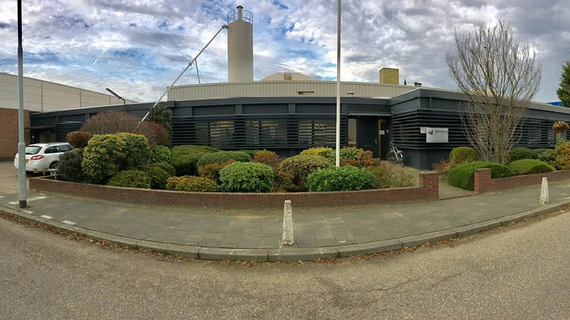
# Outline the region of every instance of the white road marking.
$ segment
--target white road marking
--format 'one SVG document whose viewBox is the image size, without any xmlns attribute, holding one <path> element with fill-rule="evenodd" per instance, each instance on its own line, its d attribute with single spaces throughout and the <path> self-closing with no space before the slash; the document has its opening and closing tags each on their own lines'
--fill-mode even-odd
<svg viewBox="0 0 570 320">
<path fill-rule="evenodd" d="M 61 221 L 62 223 L 70 225 L 75 225 L 76 223 L 77 222 L 66 220 Z"/>
<path fill-rule="evenodd" d="M 41 215 L 40 217 L 47 219 L 51 219 L 54 217 L 46 215 Z"/>
<path fill-rule="evenodd" d="M 42 200 L 48 198 L 45 196 L 40 196 L 36 197 L 30 198 L 25 201 L 30 202 L 31 202 L 39 200 Z M 12 201 L 14 202 L 9 202 L 10 205 L 15 205 L 19 204 L 19 201 Z"/>
</svg>

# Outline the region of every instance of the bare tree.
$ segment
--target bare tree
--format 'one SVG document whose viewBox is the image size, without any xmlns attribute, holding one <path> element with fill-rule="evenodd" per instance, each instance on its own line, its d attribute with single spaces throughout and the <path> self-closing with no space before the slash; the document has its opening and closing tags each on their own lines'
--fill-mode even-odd
<svg viewBox="0 0 570 320">
<path fill-rule="evenodd" d="M 446 61 L 452 76 L 467 98 L 467 102 L 463 105 L 461 117 L 464 131 L 468 140 L 479 153 L 483 160 L 504 163 L 508 162 L 508 151 L 519 142 L 521 133 L 520 125 L 524 115 L 539 87 L 541 78 L 541 66 L 535 63 L 535 54 L 529 46 L 519 44 L 514 41 L 510 31 L 510 26 L 501 20 L 497 25 L 488 27 L 481 25 L 472 33 L 460 35 L 455 31 L 455 50 L 447 54 Z"/>
</svg>

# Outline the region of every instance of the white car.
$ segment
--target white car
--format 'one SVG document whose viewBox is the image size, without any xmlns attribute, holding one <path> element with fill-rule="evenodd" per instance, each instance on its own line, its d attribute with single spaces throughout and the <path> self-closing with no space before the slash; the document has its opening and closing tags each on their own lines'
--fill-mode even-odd
<svg viewBox="0 0 570 320">
<path fill-rule="evenodd" d="M 68 143 L 62 142 L 64 143 L 36 143 L 25 147 L 26 168 L 26 172 L 45 174 L 48 169 L 54 169 L 59 159 L 60 155 L 69 150 L 74 148 Z M 14 160 L 14 165 L 16 169 L 19 169 L 18 154 L 16 154 Z"/>
</svg>

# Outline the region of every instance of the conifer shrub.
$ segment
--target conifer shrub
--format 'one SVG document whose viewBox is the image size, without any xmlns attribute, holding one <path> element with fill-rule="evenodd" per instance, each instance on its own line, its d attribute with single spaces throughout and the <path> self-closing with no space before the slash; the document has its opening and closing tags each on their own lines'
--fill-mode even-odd
<svg viewBox="0 0 570 320">
<path fill-rule="evenodd" d="M 509 177 L 514 175 L 513 171 L 506 166 L 497 163 L 482 161 L 475 161 L 459 165 L 450 170 L 448 177 L 448 184 L 467 190 L 474 190 L 474 170 L 482 168 L 491 168 L 491 177 L 496 178 Z"/>
<path fill-rule="evenodd" d="M 84 148 L 75 148 L 64 153 L 60 155 L 57 165 L 58 174 L 66 181 L 79 182 L 83 182 L 84 178 L 82 170 L 83 152 Z"/>
<path fill-rule="evenodd" d="M 450 152 L 449 159 L 452 163 L 454 165 L 459 165 L 470 162 L 477 161 L 478 157 L 477 151 L 474 149 L 470 147 L 456 147 Z"/>
<path fill-rule="evenodd" d="M 375 175 L 365 169 L 347 165 L 338 168 L 334 167 L 316 170 L 307 176 L 307 186 L 309 190 L 313 192 L 334 191 L 349 191 L 370 189 L 374 188 Z"/>
<path fill-rule="evenodd" d="M 214 180 L 202 177 L 186 175 L 187 176 L 176 177 L 172 177 L 167 180 L 166 189 L 174 191 L 199 192 L 218 192 L 220 189 L 218 184 Z"/>
<path fill-rule="evenodd" d="M 96 135 L 89 141 L 88 146 L 84 149 L 82 165 L 83 173 L 86 179 L 93 183 L 105 184 L 109 179 L 120 171 L 131 170 L 140 168 L 147 164 L 150 156 L 150 149 L 147 140 L 144 136 L 140 135 L 121 132 L 123 133 L 112 134 Z"/>
<path fill-rule="evenodd" d="M 151 188 L 154 189 L 159 189 L 161 190 L 166 188 L 167 179 L 171 177 L 171 175 L 166 171 L 159 166 L 152 165 L 147 169 L 145 170 L 151 180 Z"/>
<path fill-rule="evenodd" d="M 556 145 L 555 149 L 555 164 L 556 168 L 563 170 L 568 169 L 570 169 L 570 142 L 563 142 L 561 143 Z"/>
<path fill-rule="evenodd" d="M 273 187 L 273 183 L 274 173 L 271 167 L 262 163 L 248 162 L 235 162 L 223 168 L 219 173 L 219 178 L 222 190 L 228 192 L 254 192 L 258 193 L 263 192 L 270 192 Z"/>
<path fill-rule="evenodd" d="M 305 155 L 320 156 L 328 159 L 336 157 L 335 156 L 335 150 L 329 147 L 314 147 L 312 148 L 306 149 L 301 152 L 300 155 Z"/>
<path fill-rule="evenodd" d="M 279 165 L 278 170 L 293 176 L 293 183 L 298 186 L 300 191 L 306 190 L 306 180 L 309 174 L 318 169 L 322 169 L 327 168 L 333 165 L 323 157 L 319 156 L 309 155 L 298 155 L 284 159 Z"/>
<path fill-rule="evenodd" d="M 555 171 L 556 169 L 551 165 L 536 159 L 523 159 L 517 160 L 512 162 L 507 165 L 512 170 L 515 175 L 524 175 L 542 173 Z"/>
<path fill-rule="evenodd" d="M 168 163 L 171 161 L 172 155 L 171 151 L 168 147 L 161 145 L 156 145 L 152 147 L 151 146 L 150 154 L 149 164 L 155 163 L 162 162 Z"/>
<path fill-rule="evenodd" d="M 171 177 L 176 175 L 176 170 L 170 163 L 162 162 L 155 162 L 157 163 L 153 163 L 149 166 L 154 167 L 158 167 L 167 172 L 169 175 Z"/>
<path fill-rule="evenodd" d="M 124 171 L 120 171 L 107 182 L 107 186 L 123 187 L 134 188 L 138 188 L 149 189 L 151 186 L 151 179 L 147 173 L 143 171 L 139 170 L 126 170 Z"/>
</svg>

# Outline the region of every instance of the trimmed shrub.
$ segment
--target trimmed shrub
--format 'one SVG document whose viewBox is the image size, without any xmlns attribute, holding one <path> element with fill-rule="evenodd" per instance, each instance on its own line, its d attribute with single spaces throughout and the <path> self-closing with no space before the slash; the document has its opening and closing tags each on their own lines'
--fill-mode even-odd
<svg viewBox="0 0 570 320">
<path fill-rule="evenodd" d="M 449 156 L 449 160 L 455 165 L 459 165 L 470 162 L 477 161 L 478 157 L 477 151 L 474 149 L 470 147 L 457 147 L 453 149 L 452 149 Z"/>
<path fill-rule="evenodd" d="M 150 154 L 149 146 L 145 137 L 140 135 L 125 133 L 119 133 L 115 134 L 96 135 L 89 141 L 88 146 L 84 149 L 82 165 L 83 173 L 90 182 L 97 183 L 104 183 L 111 177 L 115 175 L 120 171 L 137 169 L 147 164 Z"/>
<path fill-rule="evenodd" d="M 548 149 L 545 148 L 541 149 L 534 149 L 535 155 L 536 155 L 536 159 L 544 162 L 549 164 L 553 166 L 555 165 L 556 154 L 554 149 Z"/>
<path fill-rule="evenodd" d="M 172 154 L 169 148 L 165 146 L 160 145 L 156 145 L 151 148 L 150 152 L 150 156 L 149 163 L 151 164 L 160 162 L 164 162 L 168 163 L 171 161 L 172 155 Z"/>
<path fill-rule="evenodd" d="M 332 191 L 347 191 L 371 189 L 374 188 L 375 175 L 365 169 L 359 168 L 348 165 L 339 168 L 335 167 L 320 169 L 313 172 L 307 177 L 307 186 L 309 190 L 313 192 Z"/>
<path fill-rule="evenodd" d="M 376 166 L 367 167 L 366 169 L 372 173 L 375 177 L 374 184 L 375 188 L 380 189 L 386 188 L 409 187 L 414 186 L 414 178 L 411 174 L 407 173 L 405 169 L 399 166 L 390 166 L 385 163 L 381 163 L 380 165 Z"/>
<path fill-rule="evenodd" d="M 111 110 L 112 111 L 104 111 L 90 117 L 82 126 L 80 130 L 82 131 L 86 131 L 94 135 L 101 134 L 113 134 L 119 132 L 133 132 L 139 122 L 139 119 L 128 113 L 124 112 Z"/>
<path fill-rule="evenodd" d="M 143 171 L 139 170 L 126 170 L 118 173 L 109 180 L 107 184 L 109 186 L 123 187 L 134 188 L 140 188 L 149 189 L 151 186 L 151 179 L 147 173 Z"/>
<path fill-rule="evenodd" d="M 83 182 L 84 178 L 81 165 L 83 160 L 83 148 L 76 148 L 63 153 L 60 157 L 57 166 L 58 174 L 62 176 L 64 180 L 75 182 Z"/>
<path fill-rule="evenodd" d="M 262 163 L 248 162 L 235 162 L 225 167 L 219 172 L 222 190 L 229 192 L 268 192 L 272 190 L 274 173 L 271 167 Z"/>
<path fill-rule="evenodd" d="M 180 176 L 189 175 L 197 175 L 198 172 L 196 164 L 201 157 L 207 154 L 209 154 L 220 151 L 218 149 L 206 146 L 190 145 L 183 145 L 181 146 L 176 146 L 171 149 L 171 164 L 175 167 L 176 171 L 176 175 Z"/>
<path fill-rule="evenodd" d="M 169 163 L 163 162 L 159 162 L 151 164 L 151 167 L 157 167 L 162 169 L 168 173 L 171 177 L 176 175 L 176 171 L 174 167 Z"/>
<path fill-rule="evenodd" d="M 536 157 L 536 153 L 532 150 L 528 148 L 520 147 L 516 147 L 511 149 L 508 151 L 508 161 L 509 163 L 515 161 L 523 159 L 535 159 Z"/>
<path fill-rule="evenodd" d="M 315 148 L 311 148 L 303 150 L 300 154 L 301 155 L 305 155 L 320 156 L 324 157 L 328 159 L 333 158 L 334 160 L 335 154 L 335 150 L 329 147 L 313 147 Z"/>
<path fill-rule="evenodd" d="M 136 133 L 144 135 L 148 140 L 149 145 L 153 146 L 158 145 L 167 146 L 169 143 L 169 134 L 167 130 L 163 126 L 159 124 L 154 122 L 145 121 L 137 125 L 138 127 Z"/>
<path fill-rule="evenodd" d="M 87 146 L 88 142 L 92 137 L 92 134 L 88 132 L 84 131 L 72 131 L 66 135 L 66 141 L 75 148 L 83 148 Z"/>
<path fill-rule="evenodd" d="M 212 163 L 201 166 L 198 169 L 199 174 L 201 177 L 205 177 L 214 180 L 219 181 L 219 171 L 229 164 L 236 162 L 235 160 L 231 159 L 226 162 L 220 164 L 216 163 Z"/>
<path fill-rule="evenodd" d="M 474 190 L 474 170 L 482 168 L 490 168 L 492 178 L 496 178 L 509 177 L 514 175 L 511 169 L 506 166 L 497 163 L 482 161 L 476 161 L 467 163 L 457 166 L 450 170 L 448 177 L 448 183 L 454 186 L 467 190 Z"/>
<path fill-rule="evenodd" d="M 255 150 L 239 150 L 239 152 L 242 152 L 248 154 L 250 157 L 251 158 L 255 157 L 259 152 L 264 151 L 266 150 L 253 149 Z"/>
<path fill-rule="evenodd" d="M 278 170 L 289 174 L 293 176 L 293 183 L 297 185 L 300 190 L 306 190 L 306 180 L 309 174 L 318 169 L 322 169 L 330 167 L 332 164 L 324 158 L 320 156 L 302 155 L 298 155 L 296 156 L 290 157 L 282 161 L 279 166 Z"/>
<path fill-rule="evenodd" d="M 517 160 L 512 162 L 507 165 L 513 171 L 515 175 L 524 175 L 542 173 L 547 172 L 551 172 L 557 170 L 552 166 L 539 160 L 533 159 L 523 159 Z"/>
<path fill-rule="evenodd" d="M 561 169 L 570 169 L 570 142 L 565 142 L 563 143 L 557 144 L 554 150 L 555 154 L 555 164 L 556 168 Z"/>
<path fill-rule="evenodd" d="M 261 150 L 253 157 L 251 161 L 254 162 L 262 163 L 268 165 L 273 168 L 276 168 L 279 164 L 279 158 L 278 154 L 272 151 L 265 150 Z"/>
<path fill-rule="evenodd" d="M 175 191 L 198 192 L 219 192 L 219 187 L 215 181 L 207 178 L 201 177 L 191 176 L 187 176 L 177 177 L 170 177 L 167 181 L 166 189 Z"/>
<path fill-rule="evenodd" d="M 289 174 L 279 171 L 274 172 L 274 178 L 273 191 L 278 192 L 294 192 L 298 191 L 298 187 L 293 183 L 293 175 Z"/>
<path fill-rule="evenodd" d="M 363 167 L 372 166 L 374 163 L 373 156 L 373 152 L 369 150 L 357 149 L 355 154 L 353 150 L 347 151 L 343 158 L 343 153 L 341 148 L 341 165 L 349 165 L 359 167 Z M 348 150 L 353 148 L 344 148 Z"/>
<path fill-rule="evenodd" d="M 159 166 L 157 166 L 151 165 L 146 171 L 151 180 L 151 188 L 154 189 L 165 189 L 166 187 L 167 179 L 171 177 L 171 175 L 166 171 Z"/>
<path fill-rule="evenodd" d="M 251 161 L 251 157 L 247 154 L 243 152 L 239 151 L 220 151 L 218 152 L 204 155 L 203 157 L 199 159 L 196 165 L 199 168 L 205 165 L 215 163 L 220 164 L 225 163 L 232 159 L 237 162 L 247 162 Z"/>
</svg>

